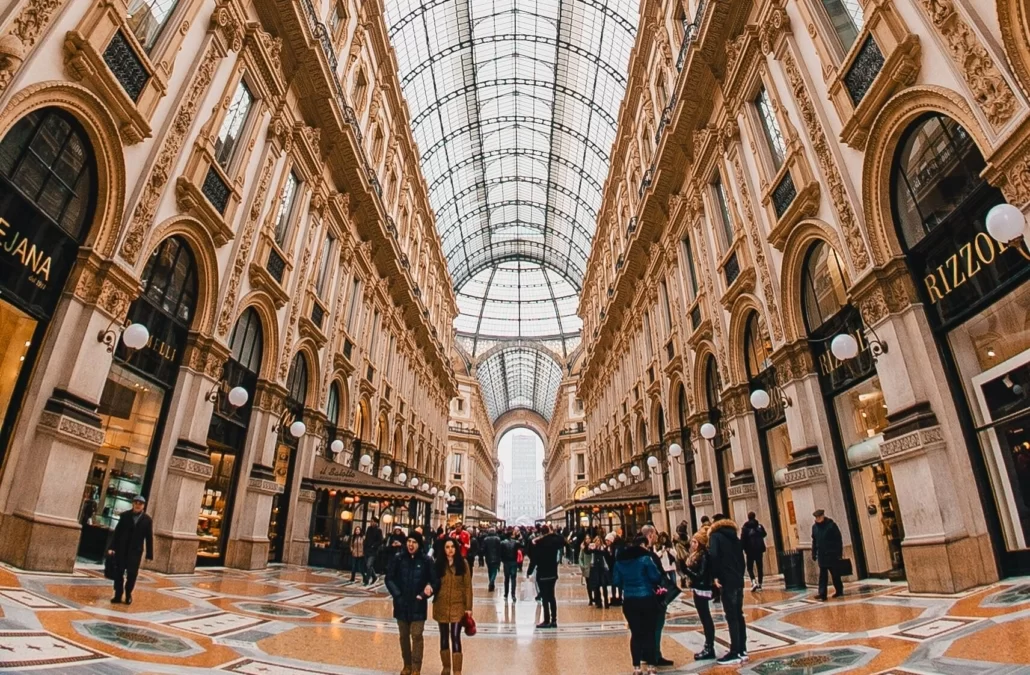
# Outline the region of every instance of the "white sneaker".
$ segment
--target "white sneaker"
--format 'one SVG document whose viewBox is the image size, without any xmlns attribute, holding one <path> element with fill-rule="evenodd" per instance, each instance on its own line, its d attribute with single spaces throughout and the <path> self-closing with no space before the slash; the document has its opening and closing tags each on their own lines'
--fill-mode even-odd
<svg viewBox="0 0 1030 675">
<path fill-rule="evenodd" d="M 756 581 L 752 581 L 751 586 L 751 591 L 754 592 L 758 590 L 759 586 Z"/>
</svg>

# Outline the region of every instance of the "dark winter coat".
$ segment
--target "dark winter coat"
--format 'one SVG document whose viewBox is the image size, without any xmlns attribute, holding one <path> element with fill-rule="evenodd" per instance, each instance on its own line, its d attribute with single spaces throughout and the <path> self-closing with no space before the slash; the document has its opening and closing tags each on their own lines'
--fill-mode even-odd
<svg viewBox="0 0 1030 675">
<path fill-rule="evenodd" d="M 146 559 L 153 560 L 153 525 L 151 517 L 143 511 L 136 521 L 131 509 L 122 513 L 115 528 L 112 540 L 109 548 L 115 551 L 116 560 L 123 565 L 130 563 L 138 565 L 146 548 Z"/>
<path fill-rule="evenodd" d="M 713 577 L 718 580 L 724 589 L 743 588 L 743 580 L 745 569 L 745 563 L 742 546 L 737 534 L 737 526 L 732 520 L 723 519 L 713 523 L 708 533 L 709 537 L 709 553 Z"/>
<path fill-rule="evenodd" d="M 373 524 L 366 529 L 365 536 L 364 552 L 366 556 L 372 556 L 377 553 L 383 542 L 383 533 L 379 526 Z"/>
<path fill-rule="evenodd" d="M 501 561 L 501 539 L 496 535 L 489 535 L 482 540 L 483 552 L 488 565 L 498 565 Z"/>
<path fill-rule="evenodd" d="M 537 573 L 537 580 L 558 579 L 558 556 L 565 544 L 561 537 L 553 532 L 537 539 L 533 544 L 531 552 L 531 562 L 528 572 L 531 576 L 535 569 Z"/>
<path fill-rule="evenodd" d="M 613 578 L 613 584 L 622 590 L 624 598 L 652 598 L 661 580 L 661 573 L 655 564 L 650 552 L 642 547 L 634 546 L 625 548 L 621 551 L 616 559 Z"/>
<path fill-rule="evenodd" d="M 436 577 L 433 562 L 419 550 L 414 556 L 403 550 L 392 557 L 387 568 L 385 585 L 393 599 L 393 615 L 395 619 L 410 622 L 427 620 L 427 598 L 424 592 L 426 585 L 432 587 L 434 596 L 439 590 L 439 581 Z"/>
<path fill-rule="evenodd" d="M 511 538 L 507 538 L 500 543 L 500 561 L 506 563 L 516 563 L 518 552 L 521 547 L 521 543 L 517 539 Z"/>
<path fill-rule="evenodd" d="M 812 531 L 812 555 L 821 567 L 830 567 L 843 557 L 843 544 L 841 531 L 835 522 L 827 517 L 820 523 L 814 523 Z"/>
<path fill-rule="evenodd" d="M 757 519 L 749 519 L 742 527 L 740 533 L 740 537 L 743 548 L 745 552 L 753 556 L 762 555 L 766 550 L 765 538 L 767 535 L 764 526 L 759 523 Z"/>
<path fill-rule="evenodd" d="M 610 565 L 603 549 L 596 549 L 591 552 L 588 548 L 587 553 L 592 553 L 588 580 L 591 585 L 597 588 L 611 584 L 611 576 Z"/>
</svg>

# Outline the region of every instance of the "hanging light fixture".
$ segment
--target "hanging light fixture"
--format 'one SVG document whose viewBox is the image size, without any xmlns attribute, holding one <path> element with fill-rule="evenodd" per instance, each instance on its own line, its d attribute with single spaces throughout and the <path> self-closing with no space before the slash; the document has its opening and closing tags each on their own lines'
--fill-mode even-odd
<svg viewBox="0 0 1030 675">
<path fill-rule="evenodd" d="M 656 456 L 652 455 L 647 458 L 647 465 L 652 469 L 656 469 L 659 465 L 659 460 Z"/>
<path fill-rule="evenodd" d="M 641 473 L 641 470 L 639 466 L 633 465 L 630 470 L 630 474 L 634 477 L 639 477 Z"/>
<path fill-rule="evenodd" d="M 1007 244 L 1014 241 L 1025 233 L 1026 219 L 1023 213 L 1019 208 L 1007 203 L 1002 203 L 991 208 L 986 217 L 986 228 L 990 236 L 999 242 Z"/>
<path fill-rule="evenodd" d="M 711 441 L 717 434 L 717 430 L 714 424 L 710 422 L 705 422 L 700 429 L 701 436 L 705 439 Z"/>
</svg>

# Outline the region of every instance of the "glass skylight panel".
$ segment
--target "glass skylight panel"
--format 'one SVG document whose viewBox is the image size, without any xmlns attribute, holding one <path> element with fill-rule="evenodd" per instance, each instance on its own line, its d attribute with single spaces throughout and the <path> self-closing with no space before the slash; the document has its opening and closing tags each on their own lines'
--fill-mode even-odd
<svg viewBox="0 0 1030 675">
<path fill-rule="evenodd" d="M 455 324 L 465 343 L 475 357 L 501 338 L 534 336 L 553 343 L 556 354 L 567 356 L 579 342 L 580 320 L 574 314 L 604 185 L 639 14 L 639 0 L 386 0 L 386 14 L 432 204 L 458 298 L 459 317 Z M 554 377 L 541 376 L 535 354 L 525 354 L 505 364 L 512 371 L 497 377 L 512 381 L 540 379 L 543 387 L 525 396 L 538 408 L 543 400 L 553 406 L 554 390 L 561 378 L 561 370 L 547 355 Z M 510 409 L 513 400 L 505 391 L 488 404 L 492 414 Z"/>
</svg>

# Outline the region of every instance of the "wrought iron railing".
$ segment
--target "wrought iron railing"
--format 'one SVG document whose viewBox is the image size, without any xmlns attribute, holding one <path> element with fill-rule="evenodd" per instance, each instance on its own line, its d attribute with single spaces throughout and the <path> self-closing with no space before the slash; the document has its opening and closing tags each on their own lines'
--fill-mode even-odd
<svg viewBox="0 0 1030 675">
<path fill-rule="evenodd" d="M 286 265 L 285 261 L 275 248 L 270 249 L 268 258 L 266 264 L 266 269 L 269 273 L 276 281 L 277 283 L 282 284 L 285 272 Z"/>
<path fill-rule="evenodd" d="M 843 82 L 854 105 L 858 106 L 870 88 L 883 67 L 885 62 L 884 57 L 876 42 L 870 33 L 860 48 L 850 68 L 843 78 Z"/>
<path fill-rule="evenodd" d="M 205 177 L 202 187 L 202 192 L 207 199 L 218 212 L 224 215 L 226 209 L 229 201 L 230 191 L 229 187 L 221 177 L 213 166 L 210 166 Z"/>
<path fill-rule="evenodd" d="M 122 31 L 118 30 L 110 41 L 103 54 L 103 59 L 115 77 L 132 100 L 137 102 L 151 76 L 139 56 Z"/>
<path fill-rule="evenodd" d="M 683 39 L 678 57 L 676 66 L 678 71 L 682 69 L 685 63 L 687 51 L 690 45 L 697 40 L 699 34 L 700 26 L 706 7 L 706 2 L 703 0 L 698 5 L 697 10 L 691 23 L 686 25 Z"/>
<path fill-rule="evenodd" d="M 774 189 L 772 195 L 772 201 L 775 212 L 778 218 L 783 216 L 793 202 L 797 195 L 797 191 L 791 175 L 788 170 L 779 183 Z"/>
<path fill-rule="evenodd" d="M 739 259 L 735 250 L 727 260 L 724 266 L 724 273 L 726 281 L 726 286 L 728 289 L 739 276 L 740 270 Z"/>
</svg>

